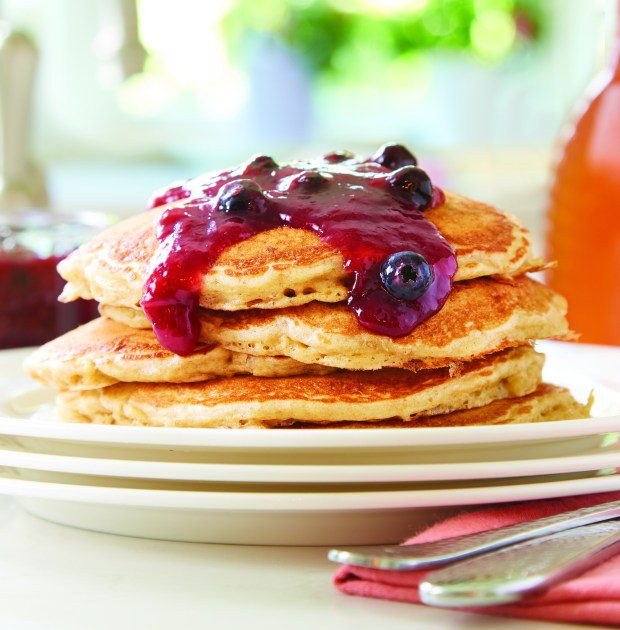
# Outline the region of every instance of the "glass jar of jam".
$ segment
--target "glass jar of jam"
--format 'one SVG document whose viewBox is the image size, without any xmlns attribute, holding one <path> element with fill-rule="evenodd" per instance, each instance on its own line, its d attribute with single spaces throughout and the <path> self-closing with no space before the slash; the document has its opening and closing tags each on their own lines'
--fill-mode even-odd
<svg viewBox="0 0 620 630">
<path fill-rule="evenodd" d="M 97 316 L 96 302 L 80 300 L 67 304 L 60 303 L 57 299 L 65 283 L 56 270 L 57 263 L 92 235 L 110 223 L 109 217 L 99 213 L 83 213 L 75 215 L 60 215 L 45 211 L 28 210 L 7 214 L 0 214 L 0 349 L 15 348 L 42 344 Z"/>
</svg>

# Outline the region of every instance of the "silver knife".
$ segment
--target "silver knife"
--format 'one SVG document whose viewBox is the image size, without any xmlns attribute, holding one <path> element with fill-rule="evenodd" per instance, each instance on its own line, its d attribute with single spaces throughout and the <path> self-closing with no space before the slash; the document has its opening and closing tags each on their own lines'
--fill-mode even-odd
<svg viewBox="0 0 620 630">
<path fill-rule="evenodd" d="M 489 531 L 446 539 L 437 542 L 408 545 L 375 546 L 357 547 L 349 549 L 333 549 L 327 554 L 330 561 L 358 566 L 402 571 L 421 569 L 437 566 L 527 540 L 586 525 L 620 517 L 620 500 L 564 513 L 555 516 L 539 519 Z"/>
<path fill-rule="evenodd" d="M 557 583 L 574 577 L 620 552 L 620 521 L 615 520 L 576 528 L 523 542 L 453 564 L 430 573 L 419 587 L 421 601 L 428 605 L 446 607 L 490 606 L 513 603 L 533 594 L 540 593 Z"/>
</svg>

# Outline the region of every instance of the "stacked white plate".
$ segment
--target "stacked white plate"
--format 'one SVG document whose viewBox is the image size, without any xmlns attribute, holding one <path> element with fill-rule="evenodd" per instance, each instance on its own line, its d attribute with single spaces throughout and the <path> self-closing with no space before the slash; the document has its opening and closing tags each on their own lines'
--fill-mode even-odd
<svg viewBox="0 0 620 630">
<path fill-rule="evenodd" d="M 620 490 L 620 370 L 620 349 L 547 342 L 539 346 L 548 355 L 545 380 L 570 387 L 577 398 L 584 400 L 593 388 L 596 399 L 593 419 L 514 425 L 427 429 L 279 430 L 178 429 L 67 424 L 56 420 L 52 406 L 53 394 L 21 375 L 21 362 L 28 351 L 4 351 L 0 356 L 0 493 L 14 495 L 27 510 L 44 518 L 69 525 L 113 533 L 175 540 L 249 544 L 327 545 L 387 543 L 400 540 L 423 525 L 465 506 Z"/>
</svg>

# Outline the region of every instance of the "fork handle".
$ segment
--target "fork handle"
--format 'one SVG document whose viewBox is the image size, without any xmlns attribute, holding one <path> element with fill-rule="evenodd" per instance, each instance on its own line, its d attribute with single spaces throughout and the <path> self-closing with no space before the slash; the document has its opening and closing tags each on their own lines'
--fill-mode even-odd
<svg viewBox="0 0 620 630">
<path fill-rule="evenodd" d="M 446 539 L 437 542 L 406 545 L 357 547 L 349 549 L 329 551 L 328 558 L 333 561 L 358 566 L 403 571 L 430 568 L 531 539 L 586 525 L 613 519 L 620 517 L 620 501 L 615 501 L 509 526 L 489 531 Z"/>
<path fill-rule="evenodd" d="M 462 561 L 429 573 L 420 585 L 420 600 L 427 605 L 450 607 L 492 606 L 514 603 L 530 595 L 541 592 L 560 582 L 565 581 L 582 573 L 616 554 L 620 551 L 620 521 L 615 520 L 579 527 L 523 542 Z"/>
</svg>

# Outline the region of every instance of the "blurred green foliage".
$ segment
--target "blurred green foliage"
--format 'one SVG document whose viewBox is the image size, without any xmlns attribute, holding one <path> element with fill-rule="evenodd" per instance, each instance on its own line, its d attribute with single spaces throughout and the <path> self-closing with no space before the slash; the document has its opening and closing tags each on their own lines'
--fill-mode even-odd
<svg viewBox="0 0 620 630">
<path fill-rule="evenodd" d="M 494 63 L 501 62 L 518 46 L 539 38 L 545 27 L 545 16 L 540 0 L 236 0 L 223 21 L 224 33 L 232 55 L 242 53 L 249 40 L 260 35 L 274 38 L 298 54 L 314 73 L 358 76 L 366 69 L 379 70 L 383 65 L 404 60 L 416 53 L 432 49 L 467 51 L 483 61 Z"/>
</svg>

